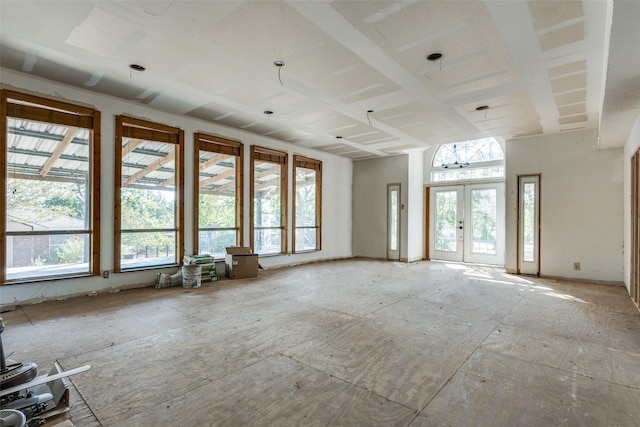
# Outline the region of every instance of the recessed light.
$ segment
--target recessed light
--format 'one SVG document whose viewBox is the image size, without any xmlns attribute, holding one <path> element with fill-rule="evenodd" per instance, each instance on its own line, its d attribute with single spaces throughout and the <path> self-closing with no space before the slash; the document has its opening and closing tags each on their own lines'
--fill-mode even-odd
<svg viewBox="0 0 640 427">
<path fill-rule="evenodd" d="M 141 72 L 146 70 L 147 69 L 143 66 L 138 64 L 130 64 L 129 66 L 132 70 Z"/>
<path fill-rule="evenodd" d="M 435 61 L 441 59 L 442 55 L 443 57 L 442 53 L 435 52 L 428 55 L 427 55 L 426 59 L 430 61 Z"/>
<path fill-rule="evenodd" d="M 266 109 L 263 113 L 267 115 L 269 115 L 273 114 L 273 111 L 267 110 Z"/>
<path fill-rule="evenodd" d="M 488 110 L 490 107 L 486 105 L 484 105 L 476 107 L 476 111 L 481 111 Z"/>
</svg>

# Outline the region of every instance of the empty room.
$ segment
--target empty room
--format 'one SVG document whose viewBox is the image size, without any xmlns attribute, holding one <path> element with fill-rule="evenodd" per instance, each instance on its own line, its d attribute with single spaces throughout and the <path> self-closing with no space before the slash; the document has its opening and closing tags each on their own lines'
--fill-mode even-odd
<svg viewBox="0 0 640 427">
<path fill-rule="evenodd" d="M 5 426 L 542 426 L 640 426 L 640 36 L 640 2 L 628 0 L 532 0 L 60 1 L 0 0 L 0 298 L 1 424 Z"/>
</svg>

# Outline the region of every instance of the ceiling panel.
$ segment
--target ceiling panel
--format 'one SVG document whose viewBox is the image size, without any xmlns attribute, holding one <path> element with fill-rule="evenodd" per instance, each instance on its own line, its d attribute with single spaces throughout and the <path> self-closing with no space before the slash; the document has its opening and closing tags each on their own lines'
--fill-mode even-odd
<svg viewBox="0 0 640 427">
<path fill-rule="evenodd" d="M 555 101 L 558 106 L 567 105 L 586 102 L 587 90 L 583 89 L 575 91 L 572 92 L 559 94 L 554 97 Z"/>
<path fill-rule="evenodd" d="M 563 0 L 559 1 L 536 0 L 527 2 L 532 14 L 534 27 L 537 32 L 547 28 L 556 26 L 570 20 L 582 17 L 583 13 L 582 2 L 578 0 Z"/>
<path fill-rule="evenodd" d="M 583 40 L 585 35 L 584 30 L 584 22 L 577 22 L 577 23 L 542 34 L 539 37 L 541 47 L 543 52 L 561 47 L 569 44 L 578 42 Z"/>
<path fill-rule="evenodd" d="M 611 110 L 636 107 L 625 99 L 635 93 L 633 68 L 638 62 L 638 43 L 631 43 L 640 9 L 634 2 L 567 1 L 342 1 L 102 1 L 81 2 L 21 0 L 0 2 L 0 65 L 7 69 L 106 94 L 175 114 L 181 114 L 357 159 L 389 155 L 407 149 L 488 136 L 507 138 L 544 133 L 554 133 L 577 127 L 597 127 L 607 86 L 627 95 L 608 98 L 607 106 Z M 610 49 L 620 65 L 606 75 L 610 10 L 614 10 L 612 39 L 620 48 Z M 147 67 L 143 74 L 128 69 L 133 62 Z M 441 60 L 427 61 L 427 54 L 441 52 Z M 491 108 L 484 113 L 474 109 L 483 104 Z M 616 144 L 621 144 L 621 132 L 615 131 Z M 276 60 L 284 61 L 284 67 L 274 66 Z M 275 113 L 267 118 L 263 113 L 267 109 Z M 336 136 L 343 136 L 343 142 L 336 144 Z"/>
</svg>

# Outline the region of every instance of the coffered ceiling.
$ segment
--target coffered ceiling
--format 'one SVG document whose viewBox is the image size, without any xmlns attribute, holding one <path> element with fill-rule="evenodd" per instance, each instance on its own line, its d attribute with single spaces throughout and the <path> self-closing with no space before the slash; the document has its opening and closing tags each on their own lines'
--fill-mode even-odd
<svg viewBox="0 0 640 427">
<path fill-rule="evenodd" d="M 638 34 L 639 2 L 598 0 L 580 1 L 433 1 L 429 0 L 377 1 L 1 1 L 0 66 L 147 105 L 153 108 L 277 138 L 293 145 L 309 147 L 357 159 L 393 155 L 405 150 L 488 136 L 507 139 L 587 128 L 607 129 L 598 142 L 602 148 L 622 146 L 640 108 Z M 626 94 L 624 101 L 606 96 L 608 88 Z M 130 63 L 145 66 L 145 72 L 130 70 Z M 426 56 L 440 52 L 441 58 L 431 61 Z"/>
</svg>

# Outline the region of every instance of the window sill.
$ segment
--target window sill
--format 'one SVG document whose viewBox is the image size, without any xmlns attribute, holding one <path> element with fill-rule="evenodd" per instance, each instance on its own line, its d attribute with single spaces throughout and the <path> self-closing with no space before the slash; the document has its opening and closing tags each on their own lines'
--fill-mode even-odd
<svg viewBox="0 0 640 427">
<path fill-rule="evenodd" d="M 13 279 L 5 280 L 5 282 L 2 286 L 18 285 L 25 284 L 37 283 L 57 281 L 74 279 L 91 277 L 95 277 L 100 276 L 89 273 L 81 273 L 79 274 L 68 275 L 60 276 L 44 276 L 40 277 L 28 278 Z"/>
</svg>

